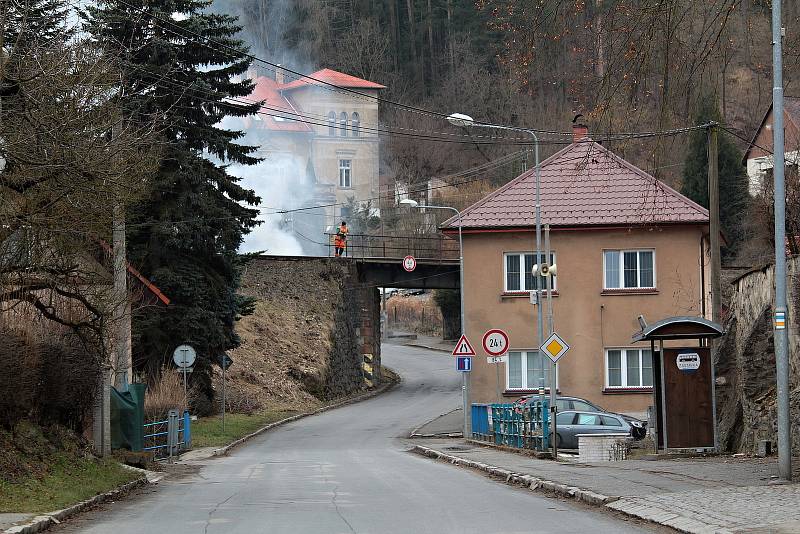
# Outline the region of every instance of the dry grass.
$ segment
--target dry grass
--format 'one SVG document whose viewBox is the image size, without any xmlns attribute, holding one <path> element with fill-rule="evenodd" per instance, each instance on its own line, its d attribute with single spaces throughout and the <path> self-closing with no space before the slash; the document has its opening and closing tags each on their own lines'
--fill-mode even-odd
<svg viewBox="0 0 800 534">
<path fill-rule="evenodd" d="M 409 296 L 395 295 L 387 300 L 389 330 L 404 330 L 412 332 L 436 336 L 440 334 L 442 329 L 442 316 L 438 307 L 434 302 L 431 293 L 417 296 Z"/>
<path fill-rule="evenodd" d="M 187 406 L 187 400 L 184 394 L 184 389 L 182 376 L 176 370 L 169 368 L 163 368 L 160 377 L 149 384 L 145 396 L 145 420 L 152 420 L 159 419 L 172 409 L 178 409 L 181 414 Z"/>
</svg>

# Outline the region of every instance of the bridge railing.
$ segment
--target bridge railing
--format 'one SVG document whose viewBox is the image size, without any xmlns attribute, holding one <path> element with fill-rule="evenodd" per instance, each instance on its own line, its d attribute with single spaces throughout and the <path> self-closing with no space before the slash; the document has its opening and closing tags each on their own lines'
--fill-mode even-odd
<svg viewBox="0 0 800 534">
<path fill-rule="evenodd" d="M 459 247 L 458 240 L 443 234 L 414 235 L 410 236 L 355 234 L 348 234 L 344 256 L 354 258 L 394 258 L 401 259 L 409 255 L 413 256 L 419 260 L 457 260 L 459 256 Z M 328 241 L 328 255 L 332 257 L 335 253 L 334 242 L 334 235 L 330 235 Z"/>
</svg>

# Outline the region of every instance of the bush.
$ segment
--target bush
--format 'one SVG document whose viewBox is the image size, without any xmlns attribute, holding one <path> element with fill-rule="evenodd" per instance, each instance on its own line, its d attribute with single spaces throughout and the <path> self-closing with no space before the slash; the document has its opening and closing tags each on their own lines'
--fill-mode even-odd
<svg viewBox="0 0 800 534">
<path fill-rule="evenodd" d="M 8 429 L 24 419 L 41 424 L 60 424 L 77 431 L 81 430 L 85 417 L 90 413 L 100 377 L 99 351 L 73 333 L 65 332 L 53 332 L 37 338 L 33 334 L 17 329 L 3 328 L 0 332 L 0 389 L 0 423 Z"/>
<path fill-rule="evenodd" d="M 172 409 L 178 409 L 181 413 L 187 408 L 187 401 L 184 391 L 183 379 L 182 375 L 173 368 L 164 367 L 161 371 L 158 377 L 152 380 L 148 385 L 145 396 L 144 410 L 145 412 L 145 419 L 149 421 L 156 420 L 160 420 L 167 415 L 168 411 Z"/>
</svg>

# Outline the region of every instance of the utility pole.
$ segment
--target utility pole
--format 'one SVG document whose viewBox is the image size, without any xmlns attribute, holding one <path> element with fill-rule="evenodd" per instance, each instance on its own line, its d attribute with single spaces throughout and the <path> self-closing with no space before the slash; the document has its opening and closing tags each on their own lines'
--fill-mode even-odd
<svg viewBox="0 0 800 534">
<path fill-rule="evenodd" d="M 774 342 L 776 362 L 777 386 L 777 414 L 779 473 L 780 477 L 788 481 L 792 480 L 791 459 L 791 431 L 789 390 L 788 334 L 786 328 L 787 311 L 786 292 L 785 221 L 785 204 L 784 115 L 782 63 L 782 43 L 783 31 L 781 19 L 781 0 L 773 0 L 772 8 L 773 73 L 774 77 L 773 92 L 774 208 L 775 226 L 775 289 Z"/>
<path fill-rule="evenodd" d="M 552 438 L 553 460 L 558 460 L 557 425 L 557 362 L 551 360 L 550 373 L 550 408 L 552 416 L 550 423 L 550 430 Z M 552 273 L 548 270 L 548 274 L 544 279 L 546 282 L 548 318 L 548 336 L 553 334 L 554 328 L 552 298 Z M 550 253 L 550 229 L 549 224 L 545 224 L 544 228 L 545 236 L 545 260 L 539 264 L 546 264 L 550 269 Z M 537 271 L 539 283 L 543 280 Z M 542 308 L 540 304 L 539 309 L 541 313 Z M 544 342 L 541 338 L 540 345 Z M 541 348 L 538 352 L 541 354 Z"/>
<path fill-rule="evenodd" d="M 127 280 L 125 222 L 124 207 L 118 200 L 113 209 L 113 253 L 114 305 L 115 347 L 115 372 L 114 385 L 118 390 L 125 391 L 129 382 L 132 369 L 130 354 L 131 346 L 131 329 L 130 306 L 128 299 Z"/>
<path fill-rule="evenodd" d="M 708 181 L 710 248 L 711 264 L 712 320 L 718 323 L 721 319 L 720 315 L 721 309 L 721 272 L 720 239 L 721 230 L 720 225 L 719 202 L 718 141 L 719 129 L 717 123 L 712 122 L 707 130 L 708 140 Z M 719 340 L 711 340 L 711 360 L 710 364 L 712 385 L 712 397 L 715 393 L 715 365 L 719 344 Z M 714 449 L 718 451 L 718 436 L 716 406 L 716 399 L 712 399 L 712 421 L 713 427 Z"/>
<path fill-rule="evenodd" d="M 720 320 L 721 298 L 721 280 L 720 235 L 719 193 L 718 154 L 718 123 L 713 123 L 707 128 L 708 144 L 708 176 L 710 248 L 711 264 L 712 320 L 716 322 Z"/>
</svg>

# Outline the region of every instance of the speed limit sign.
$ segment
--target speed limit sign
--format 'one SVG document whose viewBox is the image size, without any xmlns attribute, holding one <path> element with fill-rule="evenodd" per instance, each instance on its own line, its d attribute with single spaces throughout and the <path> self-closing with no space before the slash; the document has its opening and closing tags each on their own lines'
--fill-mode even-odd
<svg viewBox="0 0 800 534">
<path fill-rule="evenodd" d="M 509 344 L 509 339 L 506 333 L 499 329 L 490 329 L 483 335 L 483 347 L 486 353 L 492 356 L 501 356 L 507 352 Z"/>
<path fill-rule="evenodd" d="M 408 272 L 411 272 L 415 270 L 417 264 L 416 260 L 413 256 L 409 255 L 403 259 L 403 265 L 404 269 Z"/>
</svg>

